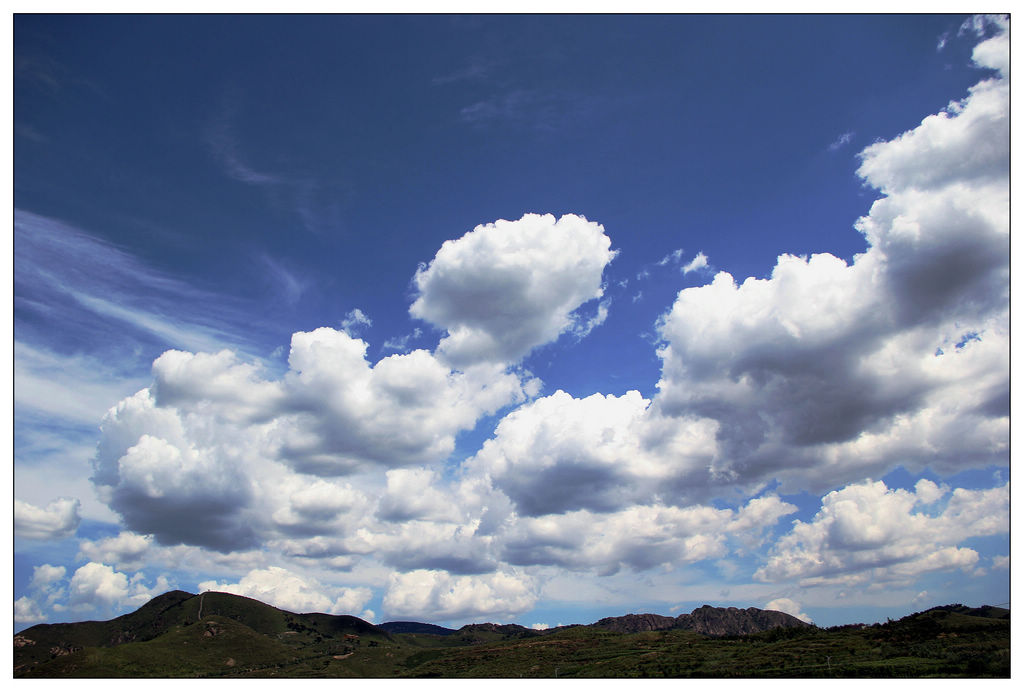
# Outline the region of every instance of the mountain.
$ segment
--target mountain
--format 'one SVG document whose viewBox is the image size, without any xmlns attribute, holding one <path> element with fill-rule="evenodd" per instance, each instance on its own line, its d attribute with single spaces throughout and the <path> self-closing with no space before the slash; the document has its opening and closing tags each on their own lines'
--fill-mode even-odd
<svg viewBox="0 0 1024 692">
<path fill-rule="evenodd" d="M 403 621 L 396 621 L 378 624 L 377 627 L 393 634 L 429 634 L 443 636 L 454 634 L 457 630 L 431 624 L 417 622 Z"/>
<path fill-rule="evenodd" d="M 676 618 L 652 614 L 629 614 L 618 617 L 607 617 L 595 622 L 591 626 L 622 633 L 630 633 L 648 631 L 655 631 L 673 629 L 676 623 Z"/>
<path fill-rule="evenodd" d="M 172 591 L 157 597 L 133 612 L 108 621 L 36 625 L 14 635 L 14 677 L 70 678 L 401 677 L 817 677 L 960 676 L 1005 677 L 1009 675 L 1009 610 L 988 606 L 973 609 L 959 604 L 942 606 L 882 624 L 818 628 L 776 611 L 703 606 L 676 618 L 651 614 L 633 614 L 600 620 L 592 625 L 561 626 L 540 631 L 513 624 L 470 624 L 455 630 L 425 623 L 393 622 L 377 626 L 353 616 L 289 612 L 249 598 L 224 593 Z"/>
<path fill-rule="evenodd" d="M 753 608 L 740 609 L 733 607 L 722 608 L 704 605 L 688 614 L 682 614 L 674 618 L 653 614 L 629 614 L 624 616 L 604 618 L 591 626 L 621 633 L 629 633 L 678 629 L 696 632 L 712 636 L 722 636 L 751 634 L 781 627 L 814 627 L 793 616 L 778 611 Z"/>
<path fill-rule="evenodd" d="M 65 676 L 95 665 L 95 659 L 109 660 L 113 670 L 148 663 L 143 667 L 154 676 L 173 676 L 195 670 L 190 641 L 201 645 L 206 652 L 224 648 L 224 661 L 245 661 L 255 668 L 272 664 L 293 662 L 297 651 L 310 644 L 321 645 L 324 650 L 345 654 L 358 643 L 382 644 L 391 640 L 390 633 L 353 616 L 316 613 L 297 614 L 282 610 L 250 598 L 219 592 L 207 592 L 197 595 L 182 591 L 172 591 L 156 597 L 134 612 L 106 621 L 36 625 L 20 632 L 14 637 L 14 666 L 16 675 Z M 104 669 L 104 674 L 117 674 Z"/>
<path fill-rule="evenodd" d="M 500 641 L 517 640 L 539 636 L 542 632 L 514 624 L 507 624 L 503 625 L 491 623 L 464 625 L 451 636 L 463 644 L 470 645 L 489 643 Z"/>
<path fill-rule="evenodd" d="M 930 613 L 940 611 L 976 617 L 1010 619 L 1010 612 L 1008 609 L 987 605 L 976 608 L 972 608 L 959 604 L 952 604 L 943 606 L 937 606 L 923 612 Z"/>
</svg>

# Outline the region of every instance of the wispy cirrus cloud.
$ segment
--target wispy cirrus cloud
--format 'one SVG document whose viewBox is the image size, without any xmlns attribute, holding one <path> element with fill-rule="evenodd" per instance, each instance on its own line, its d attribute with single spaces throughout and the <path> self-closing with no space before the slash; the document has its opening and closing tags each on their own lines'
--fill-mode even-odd
<svg viewBox="0 0 1024 692">
<path fill-rule="evenodd" d="M 309 286 L 309 282 L 298 278 L 294 272 L 289 270 L 283 263 L 263 252 L 259 257 L 260 264 L 267 270 L 268 274 L 278 289 L 278 293 L 288 305 L 295 305 Z"/>
<path fill-rule="evenodd" d="M 842 148 L 851 142 L 855 133 L 849 131 L 841 134 L 833 142 L 829 144 L 828 149 L 830 151 L 836 151 Z"/>
<path fill-rule="evenodd" d="M 667 266 L 669 263 L 676 264 L 680 261 L 684 251 L 682 247 L 677 249 L 665 255 L 662 259 L 657 262 L 657 266 Z"/>
<path fill-rule="evenodd" d="M 209 121 L 203 132 L 203 137 L 211 155 L 224 175 L 231 179 L 263 190 L 271 206 L 288 210 L 306 231 L 318 234 L 339 229 L 344 225 L 342 210 L 353 189 L 343 174 L 333 176 L 327 181 L 305 173 L 296 173 L 280 163 L 277 170 L 272 171 L 253 163 L 254 148 L 241 141 L 236 123 L 242 110 L 238 95 L 227 95 L 224 99 L 220 110 Z M 305 289 L 298 282 L 286 286 L 289 298 Z M 271 267 L 271 271 L 280 277 L 284 267 L 277 265 Z"/>
<path fill-rule="evenodd" d="M 345 318 L 341 322 L 341 326 L 343 330 L 351 334 L 355 333 L 362 328 L 372 326 L 373 322 L 371 318 L 358 308 L 354 308 L 347 313 Z"/>
<path fill-rule="evenodd" d="M 115 348 L 130 353 L 135 345 L 126 345 L 124 337 L 151 344 L 148 350 L 170 347 L 210 350 L 246 342 L 243 330 L 234 327 L 252 321 L 241 317 L 246 312 L 239 301 L 220 296 L 149 266 L 119 247 L 58 220 L 15 209 L 15 320 L 20 340 L 34 346 L 55 344 L 36 342 L 41 333 L 34 325 L 43 323 L 60 327 L 52 339 L 73 335 L 73 347 L 68 343 L 63 350 L 86 352 Z M 109 339 L 112 327 L 122 336 L 120 342 Z"/>
<path fill-rule="evenodd" d="M 14 387 L 17 481 L 19 499 L 43 505 L 55 494 L 76 497 L 89 518 L 112 519 L 110 511 L 96 500 L 87 480 L 89 462 L 99 436 L 98 424 L 108 409 L 146 384 L 154 358 L 169 347 L 210 351 L 233 347 L 243 352 L 255 346 L 239 325 L 253 321 L 242 302 L 217 295 L 152 267 L 123 249 L 62 221 L 16 209 L 14 234 L 15 258 L 14 287 Z"/>
<path fill-rule="evenodd" d="M 444 85 L 454 83 L 470 81 L 477 81 L 485 79 L 491 71 L 492 67 L 491 63 L 485 62 L 481 60 L 472 60 L 468 66 L 448 72 L 442 75 L 435 76 L 430 82 L 435 85 Z"/>
<path fill-rule="evenodd" d="M 424 331 L 418 327 L 411 333 L 403 335 L 399 337 L 393 337 L 384 341 L 381 348 L 382 351 L 392 351 L 401 352 L 406 351 L 410 342 L 420 338 Z"/>
<path fill-rule="evenodd" d="M 595 100 L 571 93 L 535 88 L 516 88 L 502 90 L 459 109 L 459 120 L 478 128 L 486 128 L 502 125 L 510 125 L 542 132 L 554 132 L 579 121 L 593 108 Z"/>
<path fill-rule="evenodd" d="M 258 186 L 278 185 L 288 181 L 276 174 L 259 171 L 243 159 L 233 125 L 233 121 L 237 108 L 232 100 L 224 100 L 224 106 L 218 116 L 212 120 L 205 133 L 205 138 L 213 155 L 222 166 L 225 174 L 238 181 Z"/>
</svg>

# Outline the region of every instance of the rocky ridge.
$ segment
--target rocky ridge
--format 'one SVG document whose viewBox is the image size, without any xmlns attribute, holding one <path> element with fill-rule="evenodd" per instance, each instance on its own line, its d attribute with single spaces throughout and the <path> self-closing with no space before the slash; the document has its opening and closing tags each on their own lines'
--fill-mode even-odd
<svg viewBox="0 0 1024 692">
<path fill-rule="evenodd" d="M 781 627 L 814 627 L 808 623 L 780 611 L 730 607 L 723 608 L 704 605 L 688 614 L 682 614 L 674 618 L 655 614 L 628 614 L 624 616 L 603 618 L 591 626 L 621 633 L 629 633 L 676 629 L 692 631 L 711 636 L 721 636 L 751 634 Z"/>
</svg>

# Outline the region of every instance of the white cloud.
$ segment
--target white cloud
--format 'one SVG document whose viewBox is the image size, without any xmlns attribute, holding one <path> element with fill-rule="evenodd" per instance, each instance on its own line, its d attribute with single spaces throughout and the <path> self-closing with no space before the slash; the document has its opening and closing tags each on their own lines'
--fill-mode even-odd
<svg viewBox="0 0 1024 692">
<path fill-rule="evenodd" d="M 687 486 L 701 486 L 706 480 L 715 449 L 715 423 L 706 420 L 678 421 L 660 418 L 648 411 L 650 403 L 634 390 L 620 397 L 596 394 L 579 400 L 560 390 L 550 396 L 541 398 L 512 411 L 499 423 L 492 438 L 465 465 L 474 473 L 487 474 L 498 488 L 515 502 L 518 513 L 530 516 L 580 509 L 605 512 L 633 504 L 652 502 L 659 496 L 670 502 L 688 496 Z"/>
<path fill-rule="evenodd" d="M 128 531 L 114 538 L 81 542 L 81 554 L 95 566 L 77 577 L 77 589 L 141 598 L 117 573 L 156 551 L 187 564 L 219 565 L 240 582 L 201 585 L 271 600 L 291 609 L 360 611 L 371 596 L 367 588 L 342 590 L 268 564 L 268 555 L 288 555 L 294 565 L 365 571 L 359 584 L 389 584 L 383 605 L 388 617 L 500 619 L 530 610 L 538 598 L 538 581 L 514 569 L 654 572 L 660 566 L 726 561 L 756 551 L 793 507 L 774 495 L 754 498 L 734 510 L 710 506 L 711 497 L 750 498 L 778 477 L 780 489 L 835 488 L 900 464 L 941 474 L 1006 461 L 1008 434 L 1007 184 L 998 128 L 1005 127 L 1005 80 L 994 78 L 908 134 L 864 150 L 860 175 L 885 195 L 858 224 L 869 245 L 851 264 L 827 254 L 780 257 L 770 277 L 738 282 L 721 272 L 708 285 L 682 290 L 660 324 L 662 370 L 658 394 L 646 399 L 638 392 L 577 398 L 561 391 L 508 412 L 483 447 L 458 469 L 444 468 L 458 435 L 503 408 L 536 397 L 540 382 L 505 366 L 566 334 L 581 336 L 607 318 L 602 272 L 615 255 L 601 226 L 578 216 L 532 216 L 486 225 L 447 243 L 416 273 L 413 315 L 445 330 L 436 351 L 417 350 L 371 362 L 366 342 L 347 333 L 370 321 L 358 308 L 350 312 L 340 330 L 325 328 L 293 334 L 287 372 L 276 378 L 232 351 L 166 353 L 153 364 L 153 385 L 109 410 L 94 467 L 97 489 L 123 517 Z M 816 519 L 799 523 L 770 550 L 758 578 L 768 581 L 901 584 L 926 571 L 977 567 L 980 557 L 960 541 L 1006 530 L 1001 491 L 970 491 L 921 480 L 911 492 L 854 484 L 826 496 Z M 999 40 L 975 52 L 979 63 L 998 64 Z M 708 269 L 707 257 L 700 252 L 682 271 Z M 799 614 L 799 603 L 778 598 L 771 602 Z M 757 603 L 779 595 L 761 585 Z M 681 249 L 658 263 L 682 262 Z"/>
<path fill-rule="evenodd" d="M 297 536 L 335 531 L 353 522 L 343 517 L 328 518 L 303 504 L 315 488 L 300 493 L 298 485 L 315 483 L 315 479 L 296 480 L 296 473 L 328 476 L 349 475 L 441 461 L 453 451 L 457 433 L 472 428 L 480 417 L 536 393 L 539 383 L 496 366 L 481 365 L 456 373 L 423 350 L 387 357 L 372 365 L 365 359 L 366 343 L 339 331 L 325 328 L 293 335 L 288 371 L 278 380 L 265 379 L 262 370 L 227 350 L 212 354 L 168 351 L 153 363 L 153 385 L 124 400 L 109 411 L 101 426 L 103 435 L 94 460 L 94 482 L 104 500 L 123 517 L 129 530 L 152 535 L 165 546 L 183 543 L 222 550 L 252 548 L 273 529 Z M 349 493 L 353 509 L 366 503 L 352 487 L 332 486 L 323 492 Z"/>
<path fill-rule="evenodd" d="M 795 511 L 795 507 L 770 496 L 753 500 L 738 511 L 698 505 L 683 508 L 659 505 L 630 507 L 616 512 L 598 513 L 585 510 L 518 519 L 501 541 L 504 561 L 519 565 L 556 565 L 575 570 L 595 569 L 601 575 L 613 574 L 625 566 L 639 572 L 660 565 L 677 566 L 723 556 L 730 550 L 730 540 L 739 540 L 752 545 L 760 544 L 764 533 L 776 524 L 779 518 Z"/>
<path fill-rule="evenodd" d="M 823 497 L 821 509 L 809 523 L 796 521 L 791 532 L 777 542 L 768 561 L 754 573 L 756 578 L 766 581 L 800 579 L 802 584 L 833 583 L 857 584 L 862 583 L 907 582 L 925 572 L 975 566 L 979 555 L 973 549 L 957 547 L 955 543 L 974 537 L 1006 533 L 1009 526 L 1009 485 L 986 490 L 955 489 L 942 512 L 934 516 L 915 509 L 936 500 L 935 488 L 919 483 L 914 491 L 887 488 L 884 483 L 867 481 L 834 491 Z"/>
<path fill-rule="evenodd" d="M 46 616 L 35 601 L 26 596 L 22 596 L 14 602 L 14 619 L 16 623 L 39 623 L 47 620 Z"/>
<path fill-rule="evenodd" d="M 182 322 L 147 310 L 128 307 L 125 303 L 115 302 L 106 298 L 79 292 L 71 292 L 71 296 L 83 307 L 102 317 L 118 321 L 139 331 L 164 343 L 191 349 L 216 350 L 223 342 L 223 337 L 214 330 L 206 327 Z"/>
<path fill-rule="evenodd" d="M 480 416 L 525 398 L 519 378 L 495 366 L 479 366 L 455 373 L 423 349 L 389 356 L 372 365 L 365 360 L 366 343 L 342 332 L 321 328 L 309 333 L 300 332 L 293 335 L 289 362 L 291 370 L 285 377 L 290 409 L 298 411 L 278 426 L 279 454 L 302 471 L 323 474 L 341 474 L 366 463 L 399 466 L 438 461 L 453 451 L 457 432 L 473 427 Z"/>
<path fill-rule="evenodd" d="M 82 355 L 67 356 L 21 342 L 14 342 L 14 401 L 20 418 L 24 419 L 26 413 L 42 414 L 51 421 L 55 418 L 67 423 L 94 427 L 111 404 L 126 394 L 137 390 L 142 383 L 141 378 L 127 377 L 98 359 Z"/>
<path fill-rule="evenodd" d="M 1007 112 L 1010 85 L 1003 79 L 993 79 L 982 82 L 972 87 L 970 96 L 963 100 L 952 102 L 945 111 L 926 117 L 918 127 L 902 134 L 893 140 L 872 144 L 860 153 L 862 161 L 858 174 L 886 194 L 935 189 L 957 182 L 969 182 L 972 187 L 981 187 L 991 177 L 1004 185 L 1009 163 L 1009 124 Z M 900 232 L 900 228 L 882 229 L 889 233 Z"/>
<path fill-rule="evenodd" d="M 930 480 L 922 479 L 915 484 L 915 494 L 919 503 L 926 505 L 932 504 L 946 495 L 950 491 L 947 485 L 940 486 Z"/>
<path fill-rule="evenodd" d="M 418 270 L 414 280 L 419 295 L 410 308 L 410 314 L 448 331 L 437 350 L 459 368 L 482 362 L 514 363 L 537 347 L 556 340 L 560 334 L 579 326 L 581 318 L 573 312 L 587 301 L 603 297 L 602 272 L 617 253 L 610 250 L 610 240 L 601 225 L 575 215 L 566 215 L 557 220 L 551 215 L 527 214 L 517 221 L 500 220 L 474 229 L 457 240 L 445 242 L 430 264 Z"/>
<path fill-rule="evenodd" d="M 439 483 L 438 474 L 428 468 L 390 470 L 386 472 L 387 488 L 381 499 L 378 514 L 382 518 L 393 521 L 399 520 L 422 519 L 445 521 L 458 521 L 461 514 L 460 507 L 436 488 Z"/>
<path fill-rule="evenodd" d="M 990 18 L 988 23 L 998 28 L 998 33 L 994 36 L 977 45 L 973 51 L 973 60 L 979 66 L 998 70 L 1002 76 L 1009 78 L 1010 74 L 1008 22 L 1006 17 Z"/>
<path fill-rule="evenodd" d="M 984 37 L 989 30 L 993 30 L 1003 36 L 1009 27 L 1009 19 L 1006 15 L 986 14 L 977 14 L 970 17 L 961 24 L 958 31 L 958 37 L 969 32 L 979 38 Z"/>
<path fill-rule="evenodd" d="M 30 588 L 36 590 L 47 591 L 62 580 L 66 573 L 66 568 L 62 566 L 55 566 L 47 564 L 43 564 L 35 567 L 33 571 L 33 577 L 30 583 Z"/>
<path fill-rule="evenodd" d="M 322 612 L 332 614 L 350 614 L 358 612 L 372 596 L 370 589 L 364 587 L 346 588 L 324 586 L 311 577 L 297 574 L 280 567 L 273 566 L 266 569 L 252 570 L 236 584 L 205 581 L 198 585 L 199 591 L 220 591 L 253 598 L 291 612 Z"/>
<path fill-rule="evenodd" d="M 145 558 L 152 545 L 152 537 L 122 530 L 117 536 L 100 539 L 96 541 L 84 540 L 80 542 L 79 551 L 79 557 L 92 561 L 111 565 L 116 568 L 127 569 L 137 569 L 143 566 Z"/>
<path fill-rule="evenodd" d="M 129 526 L 139 531 L 156 535 L 162 543 L 171 544 L 182 542 L 220 548 L 236 548 L 253 542 L 253 531 L 235 513 L 238 508 L 247 504 L 252 492 L 245 475 L 237 460 L 214 458 L 185 442 L 176 443 L 144 433 L 116 462 L 118 482 L 111 490 L 111 506 L 123 515 Z"/>
<path fill-rule="evenodd" d="M 406 350 L 411 340 L 419 339 L 422 335 L 422 329 L 416 327 L 411 334 L 404 335 L 400 337 L 396 337 L 385 340 L 382 346 L 382 351 L 396 351 L 401 352 Z"/>
<path fill-rule="evenodd" d="M 69 590 L 69 605 L 76 608 L 91 608 L 97 606 L 103 606 L 110 607 L 128 597 L 129 593 L 129 581 L 126 574 L 115 571 L 112 567 L 100 563 L 90 562 L 76 570 L 70 581 Z"/>
<path fill-rule="evenodd" d="M 657 263 L 658 266 L 665 266 L 670 263 L 678 263 L 681 259 L 684 249 L 680 248 L 666 255 L 660 260 Z"/>
<path fill-rule="evenodd" d="M 789 614 L 808 623 L 813 623 L 813 620 L 805 613 L 801 612 L 801 607 L 799 603 L 788 598 L 777 598 L 767 603 L 764 607 L 767 610 L 774 610 Z"/>
<path fill-rule="evenodd" d="M 796 507 L 782 500 L 777 495 L 767 495 L 750 499 L 747 504 L 738 510 L 733 520 L 726 526 L 726 530 L 740 539 L 757 546 L 763 540 L 767 531 L 774 527 L 780 518 L 796 511 Z"/>
<path fill-rule="evenodd" d="M 443 570 L 448 573 L 461 574 L 479 574 L 495 570 L 498 561 L 491 555 L 491 547 L 495 538 L 479 533 L 480 520 L 472 520 L 465 523 L 447 522 L 432 522 L 413 519 L 398 523 L 380 525 L 358 531 L 347 544 L 351 549 L 364 553 L 372 553 L 376 559 L 389 566 L 402 570 L 426 569 Z"/>
<path fill-rule="evenodd" d="M 281 407 L 284 394 L 280 383 L 261 380 L 261 368 L 253 364 L 240 362 L 237 354 L 226 349 L 215 353 L 193 353 L 168 350 L 153 362 L 152 370 L 154 379 L 151 391 L 156 405 L 165 408 L 177 408 L 187 411 L 201 406 L 233 422 L 259 421 L 270 416 L 274 410 Z"/>
<path fill-rule="evenodd" d="M 580 315 L 583 319 L 574 326 L 572 330 L 573 335 L 578 339 L 583 339 L 595 328 L 604 323 L 608 315 L 608 311 L 611 300 L 605 299 L 598 304 L 596 312 L 592 317 L 586 318 Z"/>
<path fill-rule="evenodd" d="M 698 252 L 698 254 L 686 265 L 681 269 L 685 275 L 695 271 L 707 268 L 709 265 L 707 256 L 702 252 Z"/>
<path fill-rule="evenodd" d="M 341 326 L 344 331 L 348 333 L 353 334 L 362 327 L 367 326 L 372 326 L 373 322 L 360 308 L 355 308 L 346 314 L 346 316 L 341 322 Z"/>
<path fill-rule="evenodd" d="M 99 372 L 126 377 L 138 376 L 136 368 L 161 349 L 174 348 L 216 352 L 229 343 L 238 347 L 250 344 L 254 327 L 267 327 L 262 311 L 254 313 L 255 299 L 238 299 L 222 293 L 217 295 L 139 260 L 118 246 L 61 221 L 22 210 L 15 210 L 15 285 L 19 341 L 41 351 L 59 346 L 75 349 L 68 361 L 97 362 Z M 296 300 L 304 286 L 266 255 L 262 259 L 283 286 L 288 300 Z M 118 397 L 114 396 L 97 409 L 91 423 Z M 104 377 L 91 377 L 100 385 Z M 73 334 L 70 345 L 64 340 Z"/>
<path fill-rule="evenodd" d="M 80 502 L 74 498 L 60 498 L 51 502 L 43 509 L 17 499 L 14 500 L 14 520 L 15 534 L 20 537 L 37 540 L 60 540 L 75 534 L 81 520 L 79 514 Z"/>
<path fill-rule="evenodd" d="M 531 609 L 537 601 L 536 584 L 529 576 L 515 572 L 496 572 L 490 575 L 453 577 L 446 572 L 437 570 L 415 570 L 410 572 L 391 574 L 383 601 L 383 606 L 390 619 L 408 619 L 430 621 L 465 621 L 513 618 Z"/>
<path fill-rule="evenodd" d="M 83 617 L 89 613 L 98 618 L 108 618 L 126 611 L 136 609 L 156 596 L 169 590 L 173 587 L 166 577 L 161 575 L 148 587 L 145 583 L 145 575 L 139 571 L 130 577 L 125 573 L 114 570 L 110 565 L 94 562 L 89 562 L 76 570 L 70 580 L 67 590 L 67 604 L 53 603 L 52 607 L 59 612 L 68 606 Z"/>
<path fill-rule="evenodd" d="M 290 476 L 279 481 L 279 494 L 288 497 L 281 508 L 273 513 L 272 519 L 277 528 L 287 534 L 296 536 L 335 535 L 344 534 L 372 509 L 371 499 L 348 483 L 297 476 Z"/>
<path fill-rule="evenodd" d="M 705 286 L 684 289 L 659 324 L 663 369 L 655 404 L 664 414 L 708 417 L 718 422 L 719 466 L 721 476 L 743 487 L 776 478 L 803 488 L 823 489 L 870 475 L 880 475 L 897 465 L 948 472 L 985 464 L 1005 464 L 1008 440 L 1008 82 L 992 78 L 975 86 L 968 97 L 893 140 L 865 148 L 859 174 L 885 194 L 857 224 L 869 246 L 849 264 L 833 255 L 780 256 L 770 278 L 737 281 L 723 271 Z"/>
</svg>

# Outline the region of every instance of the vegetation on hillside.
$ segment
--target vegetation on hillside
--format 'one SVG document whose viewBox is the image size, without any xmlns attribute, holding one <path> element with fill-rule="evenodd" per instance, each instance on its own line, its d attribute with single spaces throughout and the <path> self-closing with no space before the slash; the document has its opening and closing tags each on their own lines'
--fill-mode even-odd
<svg viewBox="0 0 1024 692">
<path fill-rule="evenodd" d="M 136 612 L 109 621 L 35 626 L 15 635 L 14 677 L 508 677 L 708 677 L 1009 677 L 1009 611 L 987 606 L 975 610 L 958 605 L 936 608 L 882 624 L 832 627 L 782 627 L 755 634 L 715 637 L 679 629 L 622 633 L 591 626 L 576 626 L 539 632 L 515 625 L 471 625 L 445 635 L 426 632 L 389 632 L 354 617 L 290 613 L 253 600 L 227 594 L 172 592 L 159 597 Z"/>
</svg>

